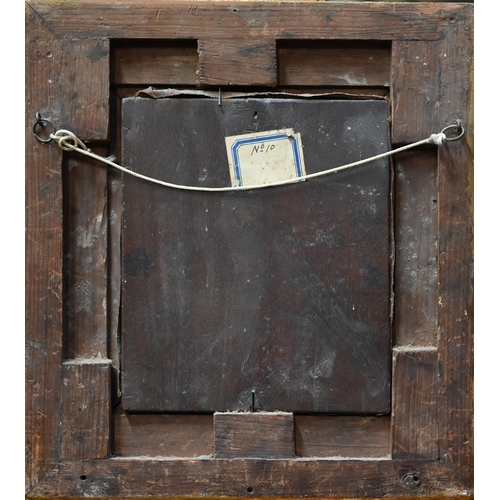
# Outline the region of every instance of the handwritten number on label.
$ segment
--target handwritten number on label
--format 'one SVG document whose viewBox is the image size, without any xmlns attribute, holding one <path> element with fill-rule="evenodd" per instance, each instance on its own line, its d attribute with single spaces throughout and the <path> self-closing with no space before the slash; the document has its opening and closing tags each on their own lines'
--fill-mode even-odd
<svg viewBox="0 0 500 500">
<path fill-rule="evenodd" d="M 252 150 L 251 155 L 253 155 L 255 153 L 266 153 L 275 149 L 275 144 L 269 144 L 266 146 L 263 142 L 260 146 L 258 145 L 254 146 Z"/>
</svg>

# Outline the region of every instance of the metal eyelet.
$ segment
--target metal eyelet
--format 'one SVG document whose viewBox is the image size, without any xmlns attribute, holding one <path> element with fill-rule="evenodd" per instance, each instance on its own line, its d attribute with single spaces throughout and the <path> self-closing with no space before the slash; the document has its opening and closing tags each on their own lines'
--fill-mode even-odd
<svg viewBox="0 0 500 500">
<path fill-rule="evenodd" d="M 457 120 L 455 124 L 450 125 L 442 129 L 441 133 L 445 134 L 446 138 L 446 141 L 454 141 L 458 140 L 465 134 L 465 130 L 462 124 L 461 120 Z M 458 135 L 457 135 L 453 137 L 448 137 L 445 132 L 450 129 L 454 129 Z"/>
<path fill-rule="evenodd" d="M 49 120 L 45 118 L 42 118 L 41 114 L 37 111 L 35 118 L 35 122 L 32 129 L 33 134 L 37 140 L 43 143 L 48 143 L 53 140 L 50 136 L 51 133 L 56 131 L 55 125 Z M 43 129 L 49 126 L 54 130 L 49 131 L 49 137 L 45 139 L 38 135 L 37 130 L 39 127 Z"/>
</svg>

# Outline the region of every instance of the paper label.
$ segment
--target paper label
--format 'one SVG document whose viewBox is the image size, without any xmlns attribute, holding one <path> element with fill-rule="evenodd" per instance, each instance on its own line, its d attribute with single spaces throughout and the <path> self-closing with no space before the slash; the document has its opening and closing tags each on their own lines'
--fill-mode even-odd
<svg viewBox="0 0 500 500">
<path fill-rule="evenodd" d="M 244 186 L 263 185 L 275 182 L 293 179 L 299 180 L 306 174 L 303 157 L 301 138 L 299 133 L 295 133 L 293 129 L 276 130 L 226 137 L 226 143 L 232 186 Z"/>
</svg>

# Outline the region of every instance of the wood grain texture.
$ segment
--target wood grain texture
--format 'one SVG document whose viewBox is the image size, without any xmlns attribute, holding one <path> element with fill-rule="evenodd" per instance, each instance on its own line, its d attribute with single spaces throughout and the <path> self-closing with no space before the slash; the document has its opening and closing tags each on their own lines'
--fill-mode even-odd
<svg viewBox="0 0 500 500">
<path fill-rule="evenodd" d="M 452 482 L 449 469 L 441 463 L 430 461 L 386 460 L 268 460 L 243 459 L 171 460 L 166 459 L 154 460 L 115 458 L 115 459 L 72 462 L 64 462 L 47 477 L 31 494 L 30 498 L 56 497 L 85 498 L 93 495 L 108 499 L 142 497 L 146 488 L 149 497 L 169 498 L 210 496 L 217 497 L 277 497 L 292 498 L 309 497 L 364 498 L 377 497 L 438 496 L 446 489 L 446 497 L 470 497 L 470 492 Z"/>
<path fill-rule="evenodd" d="M 368 86 L 389 87 L 391 67 L 391 51 L 390 44 L 379 44 L 372 42 L 304 41 L 288 42 L 280 40 L 278 46 L 278 64 L 279 84 L 289 86 L 326 86 L 330 85 L 343 86 Z"/>
<path fill-rule="evenodd" d="M 437 338 L 437 245 L 438 223 L 437 174 L 437 151 L 433 148 L 404 153 L 395 156 L 395 238 L 396 251 L 395 272 L 395 313 L 394 320 L 395 346 L 436 346 Z"/>
<path fill-rule="evenodd" d="M 392 403 L 393 407 L 392 422 L 392 457 L 396 459 L 437 459 L 439 455 L 438 445 L 437 400 L 438 385 L 437 362 L 437 349 L 408 350 L 395 350 L 393 360 L 393 396 Z"/>
<path fill-rule="evenodd" d="M 74 133 L 82 140 L 107 140 L 108 132 L 109 68 L 109 39 L 87 39 L 71 37 L 61 40 L 61 74 L 59 80 L 61 85 L 60 96 L 62 103 L 62 112 L 61 121 L 57 124 L 59 128 L 68 129 Z"/>
<path fill-rule="evenodd" d="M 114 448 L 113 452 L 115 456 L 138 456 L 193 457 L 212 455 L 214 446 L 213 421 L 213 415 L 150 414 L 128 414 L 119 410 L 114 417 Z"/>
<path fill-rule="evenodd" d="M 25 135 L 26 141 L 26 252 L 25 259 L 26 281 L 25 312 L 26 372 L 25 410 L 26 414 L 26 488 L 28 492 L 59 461 L 60 445 L 58 438 L 59 426 L 58 412 L 53 410 L 61 405 L 62 298 L 63 273 L 62 252 L 62 193 L 61 164 L 62 152 L 57 148 L 50 147 L 37 141 L 31 133 L 36 112 L 41 112 L 43 117 L 54 119 L 59 110 L 52 107 L 57 97 L 57 76 L 60 72 L 59 59 L 59 43 L 46 28 L 42 20 L 31 7 L 26 6 L 26 73 Z"/>
<path fill-rule="evenodd" d="M 391 96 L 393 96 L 392 119 L 392 140 L 394 144 L 415 142 L 441 130 L 437 129 L 439 122 L 439 101 L 440 85 L 435 83 L 439 73 L 439 65 L 436 42 L 423 41 L 393 41 L 392 62 Z"/>
<path fill-rule="evenodd" d="M 289 186 L 234 193 L 198 193 L 169 190 L 128 176 L 124 184 L 122 351 L 123 406 L 128 411 L 172 411 L 177 412 L 248 411 L 252 389 L 256 390 L 256 409 L 270 411 L 357 413 L 389 413 L 390 375 L 389 162 L 377 161 L 359 168 Z M 277 130 L 290 122 L 303 139 L 306 170 L 311 173 L 374 155 L 387 149 L 387 104 L 383 101 L 302 100 L 285 97 L 281 99 L 259 98 L 231 99 L 218 106 L 217 99 L 124 99 L 123 104 L 123 164 L 146 175 L 179 184 L 212 187 L 230 185 L 224 137 L 248 131 Z M 165 147 L 165 137 L 170 137 L 170 148 Z"/>
<path fill-rule="evenodd" d="M 63 401 L 62 424 L 62 448 L 61 455 L 63 459 L 67 460 L 97 458 L 102 459 L 109 456 L 110 444 L 110 362 L 95 360 L 79 360 L 65 363 L 63 369 Z"/>
<path fill-rule="evenodd" d="M 295 457 L 294 436 L 294 418 L 292 413 L 257 413 L 214 413 L 214 458 L 261 458 L 265 459 L 274 458 L 291 458 Z"/>
<path fill-rule="evenodd" d="M 438 308 L 438 334 L 439 370 L 441 381 L 438 402 L 438 412 L 440 428 L 440 456 L 444 463 L 452 465 L 456 479 L 462 481 L 467 487 L 472 487 L 474 474 L 474 463 L 472 459 L 474 450 L 472 422 L 473 416 L 473 342 L 474 308 L 473 281 L 473 165 L 472 94 L 472 19 L 467 22 L 456 24 L 441 43 L 439 51 L 443 74 L 447 74 L 448 83 L 443 89 L 442 103 L 450 103 L 441 109 L 441 118 L 445 124 L 458 118 L 463 120 L 466 133 L 460 141 L 448 143 L 438 150 L 438 209 L 440 214 L 438 247 L 439 251 L 438 272 L 439 287 Z"/>
<path fill-rule="evenodd" d="M 123 173 L 115 169 L 108 169 L 108 245 L 107 278 L 108 288 L 107 301 L 108 309 L 107 313 L 108 355 L 112 362 L 112 389 L 113 407 L 117 406 L 121 394 L 120 387 L 120 342 L 119 338 L 120 332 L 121 277 L 121 237 L 122 215 L 122 193 Z M 116 157 L 118 164 L 121 164 L 121 99 L 113 89 L 110 98 L 110 135 L 109 152 Z"/>
<path fill-rule="evenodd" d="M 417 141 L 438 132 L 458 119 L 466 122 L 468 118 L 467 104 L 470 100 L 472 81 L 471 77 L 472 57 L 472 28 L 473 6 L 469 4 L 462 4 L 460 8 L 461 15 L 451 14 L 444 37 L 437 42 L 415 41 L 397 41 L 393 43 L 393 57 L 392 93 L 394 100 L 392 119 L 392 139 L 395 144 Z M 454 40 L 454 44 L 449 41 Z"/>
<path fill-rule="evenodd" d="M 73 153 L 65 156 L 64 164 L 65 190 L 65 313 L 65 358 L 70 359 L 81 357 L 86 358 L 107 358 L 107 226 L 108 221 L 107 206 L 107 170 L 101 163 L 82 155 Z M 94 153 L 107 156 L 107 148 L 92 147 Z"/>
<path fill-rule="evenodd" d="M 438 152 L 439 255 L 438 268 L 439 289 L 438 306 L 438 335 L 439 369 L 441 384 L 438 400 L 438 412 L 440 427 L 440 456 L 444 463 L 452 465 L 456 479 L 471 488 L 473 483 L 473 431 L 472 427 L 473 409 L 473 250 L 473 207 L 472 203 L 473 187 L 472 130 L 470 129 L 472 76 L 471 71 L 472 44 L 470 22 L 454 26 L 442 44 L 440 56 L 447 55 L 442 70 L 448 75 L 449 83 L 443 90 L 443 100 L 452 103 L 443 116 L 446 120 L 462 118 L 467 133 L 461 140 L 445 144 Z"/>
<path fill-rule="evenodd" d="M 200 39 L 198 43 L 199 53 L 198 83 L 202 85 L 254 85 L 275 86 L 277 81 L 276 45 L 274 38 L 254 37 L 245 37 L 237 39 L 226 38 Z"/>
<path fill-rule="evenodd" d="M 365 457 L 383 457 L 387 458 L 390 454 L 390 417 L 330 416 L 317 416 L 295 415 L 295 438 L 296 456 L 301 457 L 344 457 L 348 458 Z"/>
<path fill-rule="evenodd" d="M 150 85 L 195 85 L 197 81 L 198 57 L 196 40 L 188 41 L 143 41 L 134 43 L 129 41 L 121 41 L 112 45 L 112 62 L 111 83 L 115 85 L 131 85 L 140 84 L 146 87 Z"/>
<path fill-rule="evenodd" d="M 387 40 L 435 40 L 441 37 L 452 19 L 459 20 L 467 16 L 470 10 L 463 6 L 438 4 L 401 3 L 391 4 L 390 8 L 383 4 L 348 3 L 340 5 L 323 2 L 282 2 L 278 3 L 212 2 L 169 2 L 157 0 L 143 4 L 128 0 L 116 1 L 112 3 L 95 0 L 81 0 L 77 9 L 70 3 L 55 3 L 48 0 L 30 0 L 30 4 L 42 15 L 50 27 L 61 35 L 119 38 L 159 39 L 206 39 L 231 38 L 244 40 L 245 36 L 269 38 L 306 39 Z"/>
</svg>

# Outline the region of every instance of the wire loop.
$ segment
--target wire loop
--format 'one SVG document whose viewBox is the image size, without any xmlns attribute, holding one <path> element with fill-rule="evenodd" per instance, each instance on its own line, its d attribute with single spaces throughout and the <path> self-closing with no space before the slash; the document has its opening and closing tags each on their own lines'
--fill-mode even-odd
<svg viewBox="0 0 500 500">
<path fill-rule="evenodd" d="M 441 134 L 445 134 L 446 138 L 446 141 L 454 141 L 458 140 L 465 134 L 465 130 L 462 124 L 461 120 L 457 120 L 455 124 L 452 124 L 442 129 Z M 454 129 L 458 135 L 454 136 L 455 137 L 450 137 L 446 136 L 445 131 L 450 130 L 450 129 Z"/>
<path fill-rule="evenodd" d="M 38 111 L 35 116 L 35 121 L 32 130 L 33 134 L 37 140 L 43 143 L 48 143 L 52 141 L 51 133 L 50 132 L 48 138 L 45 139 L 38 135 L 37 131 L 38 127 L 44 129 L 47 125 L 51 127 L 56 132 L 56 126 L 49 120 L 45 118 L 42 118 L 41 114 Z"/>
</svg>

